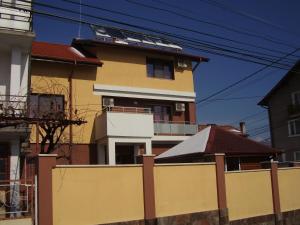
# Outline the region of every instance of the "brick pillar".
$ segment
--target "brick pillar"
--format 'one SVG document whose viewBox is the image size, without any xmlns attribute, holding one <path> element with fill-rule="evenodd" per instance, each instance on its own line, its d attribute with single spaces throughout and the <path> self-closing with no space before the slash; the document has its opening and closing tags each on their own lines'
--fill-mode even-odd
<svg viewBox="0 0 300 225">
<path fill-rule="evenodd" d="M 273 207 L 275 218 L 275 224 L 278 225 L 283 225 L 282 215 L 281 211 L 280 202 L 279 190 L 278 177 L 278 163 L 277 161 L 273 161 L 272 163 L 271 161 L 271 181 L 272 189 L 273 203 Z"/>
<path fill-rule="evenodd" d="M 37 170 L 38 178 L 37 184 L 38 196 L 38 224 L 41 225 L 53 225 L 53 210 L 52 199 L 53 201 L 52 192 L 52 170 L 56 165 L 56 159 L 57 155 L 55 154 L 39 154 L 38 157 L 38 166 Z"/>
<path fill-rule="evenodd" d="M 154 159 L 155 155 L 144 155 L 142 156 L 143 168 L 143 177 L 144 207 L 144 213 L 145 223 L 148 224 L 155 224 L 156 215 L 155 208 L 155 203 L 154 182 Z"/>
<path fill-rule="evenodd" d="M 215 154 L 216 169 L 217 187 L 218 206 L 219 210 L 219 224 L 222 225 L 229 225 L 228 211 L 227 204 L 226 195 L 225 176 L 225 161 L 224 163 L 225 158 L 225 154 Z"/>
<path fill-rule="evenodd" d="M 189 102 L 188 105 L 188 118 L 190 123 L 196 123 L 196 106 L 194 102 Z"/>
</svg>

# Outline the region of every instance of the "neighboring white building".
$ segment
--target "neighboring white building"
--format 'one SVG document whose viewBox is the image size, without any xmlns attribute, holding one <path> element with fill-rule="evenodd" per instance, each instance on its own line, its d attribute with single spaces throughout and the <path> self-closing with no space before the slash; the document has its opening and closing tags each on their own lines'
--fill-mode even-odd
<svg viewBox="0 0 300 225">
<path fill-rule="evenodd" d="M 27 103 L 26 103 L 29 84 L 29 68 L 31 45 L 34 38 L 34 34 L 32 31 L 32 14 L 27 10 L 31 8 L 31 3 L 15 0 L 5 0 L 0 2 L 0 76 L 0 117 L 2 117 L 2 123 L 4 122 L 3 117 L 5 117 L 25 115 Z M 20 180 L 20 170 L 21 161 L 20 157 L 21 153 L 21 145 L 28 136 L 27 127 L 4 127 L 0 128 L 0 164 L 5 166 L 0 166 L 0 180 Z"/>
</svg>

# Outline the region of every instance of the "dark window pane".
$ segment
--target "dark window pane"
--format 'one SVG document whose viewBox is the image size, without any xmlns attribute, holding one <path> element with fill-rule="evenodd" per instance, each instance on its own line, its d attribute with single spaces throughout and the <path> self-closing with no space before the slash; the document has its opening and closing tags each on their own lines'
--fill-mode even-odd
<svg viewBox="0 0 300 225">
<path fill-rule="evenodd" d="M 299 120 L 295 120 L 295 134 L 300 134 L 300 118 Z"/>
<path fill-rule="evenodd" d="M 169 61 L 157 59 L 147 59 L 147 73 L 149 77 L 163 78 L 168 79 L 173 79 L 173 72 L 174 74 L 173 67 L 173 63 Z"/>
<path fill-rule="evenodd" d="M 154 64 L 149 62 L 147 64 L 147 74 L 149 77 L 153 77 L 154 75 Z"/>
</svg>

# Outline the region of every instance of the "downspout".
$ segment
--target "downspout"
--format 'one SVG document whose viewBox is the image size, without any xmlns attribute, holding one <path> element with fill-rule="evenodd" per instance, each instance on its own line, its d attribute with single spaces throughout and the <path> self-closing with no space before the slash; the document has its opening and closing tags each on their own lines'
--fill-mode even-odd
<svg viewBox="0 0 300 225">
<path fill-rule="evenodd" d="M 78 61 L 74 60 L 74 63 L 70 74 L 68 79 L 69 87 L 69 97 L 68 95 L 69 101 L 69 120 L 71 120 L 73 119 L 72 110 L 73 112 L 73 107 L 72 100 L 73 102 L 72 94 L 73 84 L 72 80 L 77 62 Z M 70 160 L 69 158 L 70 164 L 72 164 L 72 154 L 73 136 L 73 127 L 71 123 L 69 126 L 69 144 Z"/>
<path fill-rule="evenodd" d="M 197 68 L 201 62 L 201 61 L 202 60 L 198 61 L 194 67 L 192 68 L 192 72 L 194 72 Z"/>
</svg>

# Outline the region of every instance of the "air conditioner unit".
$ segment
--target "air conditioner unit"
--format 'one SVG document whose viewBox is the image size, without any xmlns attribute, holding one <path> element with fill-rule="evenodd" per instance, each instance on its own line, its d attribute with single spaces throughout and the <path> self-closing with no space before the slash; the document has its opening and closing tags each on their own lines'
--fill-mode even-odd
<svg viewBox="0 0 300 225">
<path fill-rule="evenodd" d="M 188 67 L 188 65 L 186 61 L 182 59 L 178 59 L 177 62 L 177 68 L 179 68 L 184 69 Z"/>
<path fill-rule="evenodd" d="M 176 103 L 175 106 L 177 112 L 184 112 L 185 110 L 185 104 L 183 103 Z"/>
<path fill-rule="evenodd" d="M 112 98 L 105 98 L 107 97 L 103 98 L 103 106 L 109 107 L 113 107 L 114 105 L 114 99 Z"/>
</svg>

